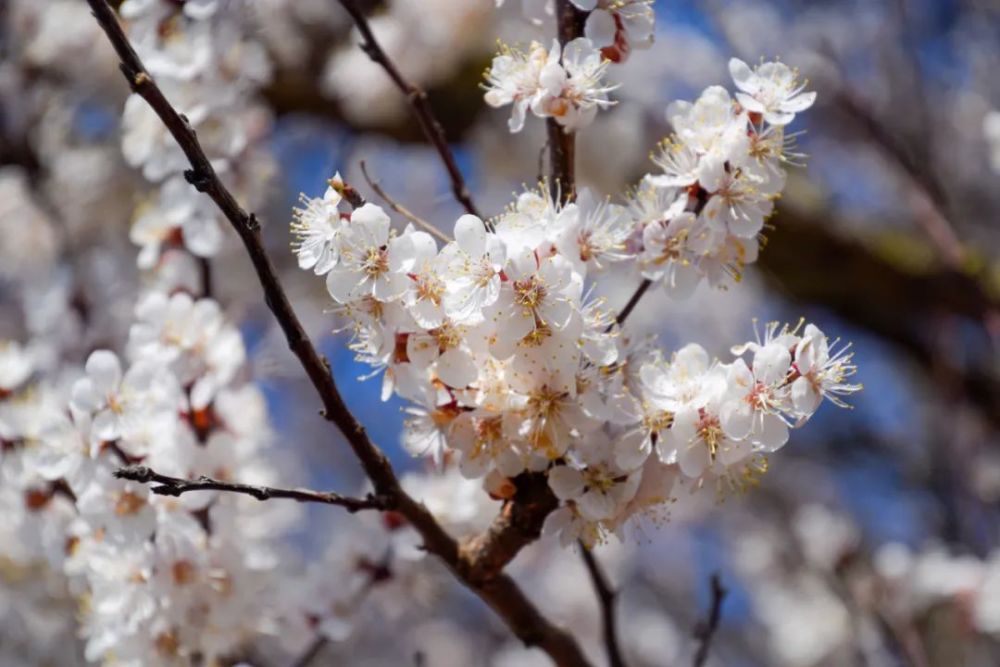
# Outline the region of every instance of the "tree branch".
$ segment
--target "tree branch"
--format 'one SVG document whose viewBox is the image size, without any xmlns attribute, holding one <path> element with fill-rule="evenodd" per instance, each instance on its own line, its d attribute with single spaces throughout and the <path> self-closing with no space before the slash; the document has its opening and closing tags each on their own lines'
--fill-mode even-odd
<svg viewBox="0 0 1000 667">
<path fill-rule="evenodd" d="M 625 661 L 618 641 L 615 608 L 617 593 L 612 587 L 606 575 L 596 557 L 582 542 L 578 542 L 578 547 L 589 574 L 600 604 L 601 610 L 603 634 L 610 667 L 625 667 Z"/>
<path fill-rule="evenodd" d="M 454 196 L 468 213 L 481 217 L 473 202 L 469 191 L 445 136 L 442 126 L 436 118 L 424 90 L 408 81 L 385 52 L 375 37 L 366 18 L 354 0 L 338 0 L 353 20 L 363 40 L 360 46 L 370 59 L 384 69 L 396 86 L 406 97 L 427 140 L 433 145 L 441 159 L 449 175 Z"/>
<path fill-rule="evenodd" d="M 693 667 L 702 667 L 706 662 L 712 642 L 721 620 L 721 607 L 727 592 L 721 583 L 718 573 L 711 576 L 711 601 L 708 616 L 695 630 L 694 635 L 700 642 L 693 660 Z"/>
<path fill-rule="evenodd" d="M 522 548 L 539 538 L 546 517 L 558 507 L 558 500 L 553 494 L 543 473 L 524 473 L 513 479 L 516 489 L 514 497 L 506 501 L 488 529 L 476 536 L 464 540 L 461 547 L 464 558 L 475 565 L 470 574 L 477 580 L 486 582 L 497 576 L 509 562 L 515 558 Z"/>
<path fill-rule="evenodd" d="M 403 490 L 392 466 L 381 450 L 369 439 L 365 430 L 346 406 L 332 376 L 328 363 L 316 351 L 293 309 L 261 241 L 259 224 L 254 215 L 243 210 L 219 179 L 186 119 L 173 108 L 146 70 L 128 40 L 107 0 L 86 0 L 121 61 L 121 68 L 133 91 L 145 100 L 162 121 L 183 150 L 192 167 L 184 176 L 194 187 L 210 196 L 235 229 L 245 247 L 260 281 L 266 302 L 277 320 L 291 349 L 308 375 L 324 406 L 323 417 L 339 427 L 374 487 L 375 495 L 386 499 L 386 507 L 400 512 L 421 535 L 426 550 L 442 559 L 451 572 L 495 611 L 523 643 L 541 648 L 559 666 L 586 666 L 590 663 L 572 636 L 546 619 L 509 576 L 501 574 L 485 582 L 474 576 L 475 565 L 464 558 L 457 541 L 445 531 L 424 505 L 416 501 Z"/>
<path fill-rule="evenodd" d="M 550 161 L 549 189 L 553 200 L 566 203 L 574 200 L 576 195 L 575 180 L 575 133 L 564 129 L 554 118 L 547 118 L 546 123 Z M 575 38 L 582 36 L 587 13 L 580 10 L 569 0 L 556 0 L 556 13 L 559 43 L 563 47 Z"/>
<path fill-rule="evenodd" d="M 177 497 L 185 493 L 199 491 L 220 491 L 248 495 L 260 501 L 275 499 L 291 499 L 296 501 L 334 505 L 343 507 L 350 513 L 368 509 L 385 510 L 389 504 L 386 498 L 371 494 L 364 498 L 347 497 L 333 492 L 322 492 L 300 489 L 287 489 L 227 482 L 203 476 L 193 480 L 162 475 L 145 466 L 134 465 L 117 469 L 114 474 L 116 478 L 138 482 L 144 484 L 157 484 L 149 489 L 155 494 L 165 496 Z"/>
</svg>

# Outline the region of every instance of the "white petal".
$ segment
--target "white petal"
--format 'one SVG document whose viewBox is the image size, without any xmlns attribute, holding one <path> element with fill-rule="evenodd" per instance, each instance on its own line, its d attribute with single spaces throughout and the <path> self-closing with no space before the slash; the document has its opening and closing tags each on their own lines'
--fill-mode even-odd
<svg viewBox="0 0 1000 667">
<path fill-rule="evenodd" d="M 473 258 L 479 258 L 485 254 L 487 245 L 487 233 L 483 221 L 475 215 L 465 214 L 456 221 L 454 231 L 455 239 L 459 247 Z"/>
<path fill-rule="evenodd" d="M 731 58 L 728 64 L 728 68 L 730 73 L 736 86 L 742 90 L 752 93 L 758 89 L 756 82 L 756 76 L 751 68 L 743 61 L 737 58 Z"/>
<path fill-rule="evenodd" d="M 573 468 L 566 466 L 557 466 L 549 470 L 548 475 L 548 483 L 554 494 L 561 500 L 568 500 L 575 499 L 580 496 L 584 489 L 584 480 L 581 472 Z"/>
<path fill-rule="evenodd" d="M 602 46 L 609 46 L 614 44 L 617 31 L 615 21 L 610 12 L 604 11 L 595 11 L 588 16 L 585 26 L 585 36 L 591 40 L 597 45 Z"/>
<path fill-rule="evenodd" d="M 363 278 L 363 274 L 350 268 L 340 267 L 335 267 L 327 274 L 326 281 L 326 285 L 329 293 L 334 299 L 340 303 L 345 303 L 351 301 L 355 296 L 355 292 Z"/>
<path fill-rule="evenodd" d="M 80 378 L 73 386 L 71 394 L 71 403 L 74 408 L 85 413 L 91 413 L 97 410 L 104 404 L 105 396 L 102 395 L 95 391 L 91 378 Z"/>
<path fill-rule="evenodd" d="M 746 401 L 738 399 L 725 403 L 720 412 L 720 423 L 725 433 L 731 438 L 738 440 L 744 439 L 749 435 L 753 425 L 753 412 Z"/>
<path fill-rule="evenodd" d="M 791 395 L 794 406 L 797 412 L 805 416 L 809 416 L 813 414 L 819 406 L 822 399 L 822 395 L 816 391 L 811 382 L 806 377 L 799 377 L 792 383 L 791 390 Z"/>
<path fill-rule="evenodd" d="M 707 467 L 709 462 L 709 454 L 708 449 L 704 444 L 699 442 L 697 444 L 683 448 L 679 451 L 678 462 L 683 473 L 687 476 L 693 478 L 700 477 Z"/>
<path fill-rule="evenodd" d="M 460 348 L 454 348 L 447 351 L 438 359 L 437 370 L 438 377 L 449 386 L 455 388 L 463 388 L 475 382 L 478 377 L 478 369 L 471 354 Z"/>
<path fill-rule="evenodd" d="M 643 464 L 651 453 L 652 445 L 651 439 L 645 431 L 640 429 L 636 429 L 621 436 L 614 444 L 614 451 L 615 463 L 624 470 L 635 470 Z"/>
<path fill-rule="evenodd" d="M 803 92 L 790 99 L 785 101 L 781 106 L 782 111 L 798 113 L 804 111 L 812 106 L 816 98 L 816 92 Z"/>
<path fill-rule="evenodd" d="M 756 380 L 767 385 L 772 385 L 781 380 L 787 375 L 791 361 L 791 356 L 788 349 L 778 343 L 771 343 L 756 351 L 753 362 L 753 372 Z"/>
<path fill-rule="evenodd" d="M 615 513 L 617 508 L 614 500 L 608 495 L 602 492 L 596 491 L 589 491 L 581 496 L 578 501 L 578 508 L 582 516 L 589 521 L 599 521 L 612 517 Z"/>
<path fill-rule="evenodd" d="M 763 416 L 760 432 L 756 434 L 754 440 L 768 451 L 772 452 L 781 448 L 789 440 L 789 428 L 781 418 L 773 414 L 767 414 Z"/>
<path fill-rule="evenodd" d="M 115 354 L 106 350 L 97 350 L 90 355 L 86 363 L 85 369 L 93 384 L 93 389 L 100 394 L 105 395 L 110 394 L 116 390 L 120 384 L 122 372 L 119 360 Z"/>
</svg>

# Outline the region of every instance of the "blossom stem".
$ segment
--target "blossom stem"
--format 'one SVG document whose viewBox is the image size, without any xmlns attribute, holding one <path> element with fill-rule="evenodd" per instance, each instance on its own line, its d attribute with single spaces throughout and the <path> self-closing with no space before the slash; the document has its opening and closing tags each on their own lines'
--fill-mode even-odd
<svg viewBox="0 0 1000 667">
<path fill-rule="evenodd" d="M 454 197 L 468 213 L 481 217 L 475 206 L 468 188 L 445 136 L 442 125 L 437 119 L 430 105 L 425 91 L 405 78 L 377 41 L 364 14 L 359 8 L 355 0 L 338 0 L 351 17 L 362 38 L 361 48 L 371 60 L 382 67 L 396 86 L 405 96 L 415 115 L 423 133 L 436 150 L 448 173 Z"/>
</svg>

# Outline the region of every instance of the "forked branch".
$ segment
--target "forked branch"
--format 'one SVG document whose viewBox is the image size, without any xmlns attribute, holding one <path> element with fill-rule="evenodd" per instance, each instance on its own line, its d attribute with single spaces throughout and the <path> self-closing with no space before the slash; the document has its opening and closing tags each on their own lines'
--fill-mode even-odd
<svg viewBox="0 0 1000 667">
<path fill-rule="evenodd" d="M 250 496 L 260 501 L 275 499 L 291 499 L 296 501 L 341 506 L 351 513 L 363 510 L 387 510 L 390 504 L 388 499 L 371 494 L 364 498 L 347 497 L 333 492 L 323 492 L 301 489 L 288 489 L 265 486 L 233 483 L 202 476 L 196 479 L 185 479 L 160 474 L 145 466 L 136 465 L 119 468 L 113 475 L 118 478 L 151 485 L 150 490 L 157 495 L 177 497 L 185 493 L 200 491 L 215 491 L 240 494 Z"/>
</svg>

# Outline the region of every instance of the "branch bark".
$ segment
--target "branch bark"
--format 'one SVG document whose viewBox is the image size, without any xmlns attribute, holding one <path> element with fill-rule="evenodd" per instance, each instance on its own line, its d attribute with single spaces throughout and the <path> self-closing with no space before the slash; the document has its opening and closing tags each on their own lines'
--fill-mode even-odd
<svg viewBox="0 0 1000 667">
<path fill-rule="evenodd" d="M 612 587 L 603 569 L 593 553 L 580 541 L 578 547 L 589 574 L 600 604 L 602 620 L 603 635 L 610 667 L 627 667 L 618 640 L 615 610 L 615 604 L 617 593 Z"/>
<path fill-rule="evenodd" d="M 163 475 L 145 466 L 135 465 L 117 469 L 113 475 L 117 478 L 151 485 L 150 490 L 155 494 L 165 496 L 177 497 L 185 493 L 199 491 L 218 491 L 248 495 L 260 501 L 275 499 L 291 499 L 300 502 L 308 502 L 341 506 L 351 513 L 366 509 L 383 510 L 388 508 L 388 499 L 371 494 L 364 498 L 347 497 L 333 492 L 320 492 L 302 489 L 287 489 L 227 482 L 204 476 L 192 480 Z"/>
<path fill-rule="evenodd" d="M 546 124 L 549 152 L 549 187 L 553 201 L 567 203 L 573 201 L 576 195 L 575 186 L 575 132 L 566 131 L 554 118 L 547 118 Z M 569 0 L 556 0 L 556 14 L 558 29 L 557 35 L 560 45 L 564 46 L 575 38 L 582 36 L 587 13 L 580 10 Z"/>
<path fill-rule="evenodd" d="M 512 579 L 503 573 L 484 581 L 474 576 L 476 564 L 465 559 L 456 540 L 441 526 L 423 504 L 416 501 L 403 490 L 393 468 L 384 454 L 369 438 L 364 428 L 347 408 L 335 383 L 327 361 L 318 354 L 295 313 L 261 241 L 259 224 L 254 215 L 243 210 L 218 177 L 187 120 L 175 110 L 146 70 L 132 47 L 107 0 L 86 0 L 121 61 L 121 69 L 133 91 L 145 100 L 165 125 L 182 149 L 192 166 L 184 175 L 195 188 L 211 197 L 238 234 L 245 247 L 260 281 L 266 302 L 280 325 L 289 345 L 313 384 L 323 404 L 323 417 L 339 427 L 374 487 L 375 495 L 386 499 L 386 506 L 404 516 L 421 536 L 426 550 L 442 559 L 451 572 L 494 610 L 526 645 L 540 647 L 557 665 L 586 666 L 590 663 L 572 636 L 546 619 Z"/>
<path fill-rule="evenodd" d="M 433 145 L 448 173 L 454 197 L 465 209 L 468 213 L 482 217 L 475 206 L 460 169 L 449 146 L 442 126 L 435 116 L 424 90 L 406 79 L 382 48 L 374 35 L 366 18 L 354 0 L 337 0 L 353 20 L 362 38 L 361 48 L 371 60 L 382 67 L 396 86 L 406 97 L 427 140 Z"/>
</svg>

